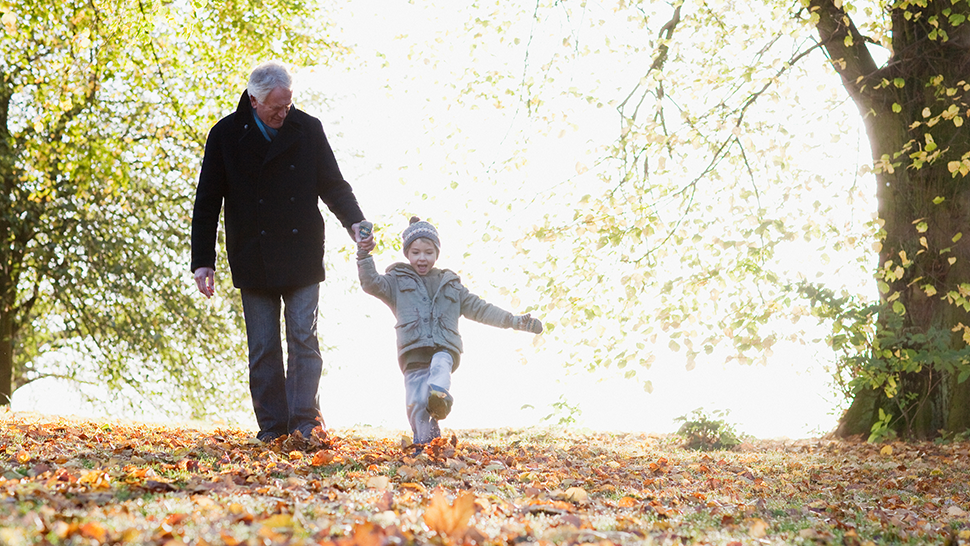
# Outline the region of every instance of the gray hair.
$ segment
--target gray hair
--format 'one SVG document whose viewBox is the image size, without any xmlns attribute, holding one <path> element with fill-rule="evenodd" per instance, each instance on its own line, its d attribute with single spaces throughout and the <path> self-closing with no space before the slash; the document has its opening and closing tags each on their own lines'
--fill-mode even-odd
<svg viewBox="0 0 970 546">
<path fill-rule="evenodd" d="M 291 91 L 292 81 L 292 77 L 287 69 L 282 63 L 275 61 L 267 61 L 257 66 L 251 73 L 248 81 L 247 90 L 250 96 L 255 98 L 258 102 L 262 103 L 270 93 L 278 86 Z"/>
</svg>

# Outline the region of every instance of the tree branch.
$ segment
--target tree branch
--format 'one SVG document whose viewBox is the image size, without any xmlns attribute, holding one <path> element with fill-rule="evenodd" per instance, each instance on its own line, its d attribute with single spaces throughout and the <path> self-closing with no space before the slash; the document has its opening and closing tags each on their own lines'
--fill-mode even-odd
<svg viewBox="0 0 970 546">
<path fill-rule="evenodd" d="M 862 36 L 844 9 L 833 0 L 811 0 L 809 10 L 813 17 L 819 18 L 815 24 L 822 45 L 828 54 L 834 68 L 841 78 L 844 86 L 861 111 L 865 112 L 873 109 L 873 97 L 865 92 L 867 80 L 877 72 L 877 67 L 866 45 L 866 38 Z"/>
</svg>

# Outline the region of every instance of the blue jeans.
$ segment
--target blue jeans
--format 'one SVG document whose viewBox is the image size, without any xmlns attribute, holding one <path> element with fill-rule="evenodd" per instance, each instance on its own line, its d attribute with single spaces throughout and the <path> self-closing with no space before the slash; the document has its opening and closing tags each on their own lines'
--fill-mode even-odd
<svg viewBox="0 0 970 546">
<path fill-rule="evenodd" d="M 407 369 L 404 373 L 407 415 L 414 437 L 412 441 L 416 444 L 422 444 L 440 436 L 440 431 L 437 420 L 433 419 L 427 409 L 427 405 L 431 384 L 446 390 L 450 390 L 453 359 L 450 353 L 446 351 L 440 351 L 433 355 L 430 365 L 426 367 Z"/>
<path fill-rule="evenodd" d="M 317 334 L 317 321 L 319 294 L 319 283 L 303 287 L 277 290 L 242 289 L 241 293 L 248 340 L 250 389 L 255 413 L 260 430 L 258 438 L 266 440 L 299 430 L 307 438 L 315 426 L 324 424 L 319 407 L 318 391 L 322 368 L 322 361 Z M 280 323 L 281 303 L 286 327 L 287 360 L 284 368 Z"/>
</svg>

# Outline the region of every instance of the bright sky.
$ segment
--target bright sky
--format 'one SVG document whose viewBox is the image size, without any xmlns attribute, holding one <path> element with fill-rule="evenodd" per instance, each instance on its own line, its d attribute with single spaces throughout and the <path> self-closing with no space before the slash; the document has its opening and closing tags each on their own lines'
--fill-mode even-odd
<svg viewBox="0 0 970 546">
<path fill-rule="evenodd" d="M 366 215 L 384 229 L 378 236 L 395 239 L 408 221 L 402 211 L 434 220 L 441 234 L 443 246 L 439 266 L 456 270 L 470 290 L 512 312 L 522 312 L 497 287 L 516 287 L 525 283 L 507 244 L 482 245 L 480 203 L 530 188 L 521 181 L 493 186 L 497 173 L 488 171 L 489 161 L 499 161 L 508 150 L 505 137 L 516 114 L 475 111 L 447 101 L 450 82 L 467 68 L 466 36 L 440 34 L 441 29 L 454 28 L 467 17 L 452 3 L 412 3 L 388 0 L 372 0 L 336 6 L 330 16 L 342 28 L 337 40 L 354 47 L 355 55 L 342 64 L 300 76 L 295 101 L 300 104 L 300 88 L 329 98 L 322 110 L 309 109 L 322 119 L 346 178 L 352 182 Z M 731 411 L 727 419 L 741 432 L 763 438 L 785 436 L 794 438 L 822 434 L 834 428 L 840 402 L 830 387 L 824 348 L 780 344 L 768 366 L 705 365 L 687 372 L 681 358 L 666 358 L 665 347 L 647 374 L 655 389 L 648 395 L 639 384 L 610 374 L 563 370 L 564 348 L 546 344 L 534 348 L 531 334 L 487 327 L 466 320 L 461 324 L 466 351 L 453 378 L 454 409 L 443 428 L 492 428 L 554 425 L 571 412 L 553 408 L 559 400 L 582 411 L 574 416 L 578 426 L 599 430 L 673 432 L 679 424 L 673 420 L 698 408 Z M 332 427 L 376 426 L 406 430 L 403 381 L 395 359 L 393 318 L 386 306 L 355 288 L 356 269 L 349 259 L 349 243 L 328 215 L 328 251 L 332 272 L 321 293 L 321 342 L 334 348 L 324 356 L 329 370 L 321 385 L 321 402 L 326 423 Z M 536 136 L 528 167 L 520 175 L 540 189 L 557 185 L 574 173 L 577 162 L 594 160 L 596 150 L 589 142 L 607 143 L 615 137 L 615 111 L 605 108 L 597 118 L 569 118 L 578 128 L 566 136 Z M 65 414 L 122 416 L 119 409 L 94 408 L 82 402 L 76 392 L 52 381 L 37 383 L 14 393 L 13 409 Z M 488 59 L 493 66 L 521 73 L 521 50 L 508 49 Z M 402 31 L 428 37 L 433 46 L 412 52 L 400 38 Z M 390 249 L 376 256 L 379 270 L 404 258 Z M 225 417 L 255 429 L 250 407 Z M 527 218 L 488 218 L 514 229 Z M 463 129 L 453 142 L 438 141 L 457 127 Z"/>
</svg>

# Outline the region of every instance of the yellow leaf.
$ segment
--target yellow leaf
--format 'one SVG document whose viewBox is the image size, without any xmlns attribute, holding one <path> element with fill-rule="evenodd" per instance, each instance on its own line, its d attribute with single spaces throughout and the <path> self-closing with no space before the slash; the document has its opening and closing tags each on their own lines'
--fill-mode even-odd
<svg viewBox="0 0 970 546">
<path fill-rule="evenodd" d="M 282 528 L 290 528 L 294 526 L 294 522 L 293 517 L 289 514 L 281 514 L 283 513 L 273 515 L 260 522 L 264 527 L 268 527 L 273 529 Z"/>
<path fill-rule="evenodd" d="M 0 22 L 8 33 L 12 34 L 16 33 L 16 24 L 17 20 L 15 15 L 9 11 L 0 16 Z"/>
<path fill-rule="evenodd" d="M 442 491 L 437 490 L 423 516 L 424 521 L 428 527 L 439 535 L 454 538 L 462 537 L 468 527 L 468 522 L 475 511 L 475 502 L 476 498 L 473 493 L 467 492 L 456 498 L 453 504 L 449 504 Z"/>
<path fill-rule="evenodd" d="M 893 447 L 890 445 L 885 445 L 879 452 L 883 455 L 888 455 L 886 456 L 892 455 L 893 451 Z"/>
<path fill-rule="evenodd" d="M 767 535 L 767 528 L 768 526 L 766 522 L 760 519 L 755 519 L 750 526 L 748 532 L 750 537 L 758 539 L 763 538 Z"/>
<path fill-rule="evenodd" d="M 583 488 L 577 487 L 569 487 L 565 492 L 565 496 L 566 500 L 580 504 L 585 504 L 589 502 L 589 497 L 587 492 Z"/>
<path fill-rule="evenodd" d="M 388 477 L 384 476 L 371 476 L 367 481 L 367 487 L 372 489 L 385 490 L 389 487 L 390 481 Z"/>
</svg>

